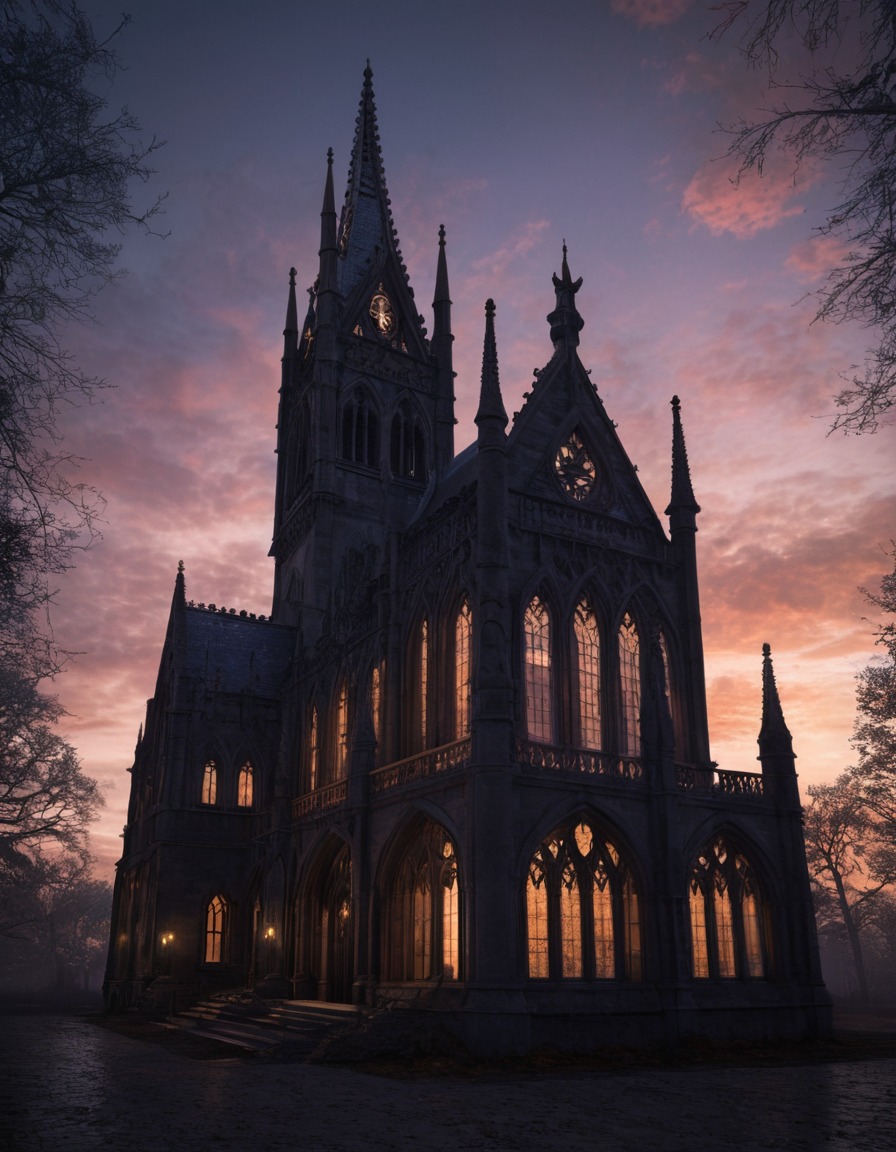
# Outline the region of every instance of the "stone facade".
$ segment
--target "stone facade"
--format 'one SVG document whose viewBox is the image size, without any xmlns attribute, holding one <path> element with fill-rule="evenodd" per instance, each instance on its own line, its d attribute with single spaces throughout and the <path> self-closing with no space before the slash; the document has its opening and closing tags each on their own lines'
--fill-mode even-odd
<svg viewBox="0 0 896 1152">
<path fill-rule="evenodd" d="M 123 856 L 118 868 L 106 996 L 113 1009 L 161 995 L 179 1004 L 213 989 L 252 987 L 259 994 L 436 1011 L 472 1047 L 482 1052 L 520 1050 L 547 1043 L 582 1051 L 609 1043 L 668 1043 L 684 1036 L 803 1036 L 829 1029 L 829 1001 L 821 981 L 792 746 L 765 649 L 759 773 L 722 771 L 710 760 L 695 546 L 697 514 L 677 397 L 672 401 L 672 482 L 668 533 L 654 511 L 577 352 L 582 322 L 565 249 L 548 323 L 553 352 L 511 425 L 499 387 L 494 304 L 487 302 L 477 440 L 455 457 L 451 317 L 444 229 L 439 232 L 433 334 L 428 338 L 403 265 L 386 193 L 369 68 L 365 75 L 345 202 L 337 217 L 330 156 L 323 201 L 319 272 L 301 325 L 292 272 L 284 337 L 273 541 L 275 587 L 270 619 L 187 601 L 184 572 L 178 572 L 158 681 L 137 746 Z"/>
</svg>

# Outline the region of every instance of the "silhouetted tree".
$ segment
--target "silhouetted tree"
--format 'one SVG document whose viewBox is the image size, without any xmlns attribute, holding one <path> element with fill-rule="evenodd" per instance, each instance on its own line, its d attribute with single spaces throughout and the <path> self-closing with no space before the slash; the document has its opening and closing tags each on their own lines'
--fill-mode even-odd
<svg viewBox="0 0 896 1152">
<path fill-rule="evenodd" d="M 77 461 L 61 445 L 58 417 L 62 405 L 93 399 L 105 382 L 88 377 L 74 364 L 63 343 L 66 324 L 89 319 L 91 297 L 114 276 L 118 245 L 108 238 L 135 224 L 146 228 L 159 203 L 140 215 L 131 208 L 131 184 L 150 175 L 146 160 L 158 144 L 140 142 L 136 120 L 126 111 L 106 117 L 106 100 L 96 91 L 121 67 L 113 45 L 126 20 L 107 39 L 98 42 L 87 18 L 71 0 L 0 0 L 0 644 L 36 677 L 54 672 L 60 659 L 49 628 L 37 619 L 53 598 L 52 578 L 72 565 L 76 549 L 87 546 L 95 535 L 101 500 L 96 492 L 72 478 Z"/>
<path fill-rule="evenodd" d="M 816 231 L 841 241 L 847 254 L 831 272 L 820 294 L 817 318 L 834 321 L 855 320 L 877 330 L 878 340 L 861 369 L 854 365 L 835 401 L 840 409 L 832 428 L 857 433 L 876 431 L 896 403 L 896 164 L 896 7 L 891 0 L 733 0 L 719 5 L 726 15 L 711 35 L 720 36 L 730 29 L 741 32 L 741 45 L 749 64 L 767 68 L 771 88 L 781 97 L 758 119 L 743 119 L 734 127 L 730 153 L 739 161 L 741 174 L 754 169 L 760 172 L 770 154 L 781 148 L 799 165 L 818 159 L 840 161 L 840 199 Z M 781 51 L 794 34 L 809 51 L 805 72 L 796 76 L 784 70 Z M 825 59 L 824 48 L 837 43 L 848 62 L 845 72 Z"/>
<path fill-rule="evenodd" d="M 853 741 L 858 753 L 858 762 L 852 773 L 865 802 L 887 829 L 892 840 L 896 845 L 896 546 L 893 552 L 894 570 L 882 577 L 880 594 L 863 589 L 868 602 L 886 615 L 885 620 L 875 631 L 875 644 L 883 649 L 880 656 L 865 667 L 857 677 L 857 705 L 858 713 Z"/>
<path fill-rule="evenodd" d="M 834 784 L 809 786 L 810 802 L 804 813 L 804 826 L 809 870 L 817 889 L 816 900 L 822 924 L 840 921 L 847 937 L 854 964 L 861 1002 L 867 1003 L 869 990 L 865 959 L 865 931 L 873 925 L 889 899 L 887 888 L 896 881 L 896 851 L 865 804 L 852 776 L 848 773 L 840 776 Z"/>
</svg>

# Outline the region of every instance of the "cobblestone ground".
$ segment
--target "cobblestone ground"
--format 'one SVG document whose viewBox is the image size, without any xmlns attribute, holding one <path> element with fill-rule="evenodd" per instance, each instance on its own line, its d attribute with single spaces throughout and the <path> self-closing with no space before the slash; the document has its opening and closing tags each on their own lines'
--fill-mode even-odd
<svg viewBox="0 0 896 1152">
<path fill-rule="evenodd" d="M 896 1151 L 896 1059 L 785 1066 L 695 1066 L 539 1076 L 527 1074 L 472 1080 L 460 1078 L 397 1080 L 342 1069 L 294 1064 L 268 1064 L 240 1059 L 200 1060 L 99 1027 L 83 1016 L 0 1016 L 0 1149 L 4 1152 L 74 1152 L 112 1148 L 128 1152 L 217 1152 L 293 1149 L 315 1152 L 379 1152 L 420 1148 L 432 1152 L 576 1152 L 580 1150 L 677 1152 L 773 1149 L 858 1152 Z"/>
</svg>

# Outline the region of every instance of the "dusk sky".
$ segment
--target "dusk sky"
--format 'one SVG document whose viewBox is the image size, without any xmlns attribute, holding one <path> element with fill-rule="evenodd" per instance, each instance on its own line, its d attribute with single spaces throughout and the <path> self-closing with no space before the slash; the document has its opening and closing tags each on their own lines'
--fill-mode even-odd
<svg viewBox="0 0 896 1152">
<path fill-rule="evenodd" d="M 877 588 L 896 529 L 895 429 L 869 437 L 827 436 L 840 373 L 860 360 L 873 335 L 858 328 L 812 324 L 814 292 L 836 252 L 812 231 L 836 198 L 838 165 L 809 164 L 795 183 L 788 165 L 773 158 L 763 177 L 732 185 L 726 138 L 716 127 L 770 101 L 733 46 L 704 39 L 717 18 L 706 0 L 454 0 L 452 4 L 204 0 L 135 0 L 120 50 L 127 69 L 109 89 L 111 106 L 127 105 L 150 135 L 165 139 L 150 186 L 134 189 L 137 204 L 168 192 L 160 228 L 168 238 L 126 236 L 120 260 L 129 274 L 98 297 L 96 327 L 68 332 L 67 342 L 84 369 L 116 385 L 102 404 L 65 413 L 66 446 L 86 458 L 79 476 L 107 498 L 103 539 L 61 583 L 54 623 L 58 641 L 81 654 L 55 685 L 69 716 L 62 727 L 108 799 L 93 839 L 104 877 L 119 854 L 136 733 L 154 684 L 179 559 L 185 562 L 188 598 L 260 613 L 270 612 L 275 426 L 289 267 L 303 290 L 315 279 L 327 148 L 334 148 L 338 198 L 344 189 L 365 63 L 370 58 L 387 182 L 402 253 L 430 332 L 439 224 L 445 224 L 454 322 L 458 452 L 474 438 L 485 298 L 495 298 L 500 378 L 510 414 L 552 353 L 547 322 L 564 238 L 585 324 L 579 351 L 659 514 L 670 498 L 671 396 L 679 394 L 695 493 L 702 507 L 697 538 L 713 757 L 726 769 L 756 771 L 762 643 L 770 641 L 785 715 L 795 741 L 801 785 L 832 779 L 852 762 L 855 675 L 873 653 L 872 624 L 858 585 Z M 100 37 L 114 26 L 118 8 L 85 3 Z"/>
</svg>

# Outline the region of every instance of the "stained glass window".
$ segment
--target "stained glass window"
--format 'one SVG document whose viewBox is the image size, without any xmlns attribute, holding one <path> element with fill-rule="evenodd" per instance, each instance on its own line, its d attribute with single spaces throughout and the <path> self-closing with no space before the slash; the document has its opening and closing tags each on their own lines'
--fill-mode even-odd
<svg viewBox="0 0 896 1152">
<path fill-rule="evenodd" d="M 247 761 L 241 767 L 238 778 L 238 791 L 237 800 L 238 806 L 245 807 L 251 807 L 253 803 L 253 768 L 251 762 Z"/>
<path fill-rule="evenodd" d="M 210 760 L 205 763 L 203 774 L 201 793 L 201 802 L 206 805 L 215 805 L 217 800 L 217 770 L 215 760 Z"/>
<path fill-rule="evenodd" d="M 313 705 L 311 711 L 309 734 L 308 779 L 308 791 L 315 791 L 319 784 L 320 744 L 320 726 L 317 705 Z"/>
<path fill-rule="evenodd" d="M 583 600 L 577 607 L 574 616 L 574 630 L 578 660 L 579 732 L 579 742 L 582 748 L 599 749 L 601 745 L 600 662 L 600 648 L 599 633 L 594 613 Z"/>
<path fill-rule="evenodd" d="M 220 963 L 223 957 L 224 926 L 226 907 L 223 897 L 215 896 L 207 906 L 206 915 L 205 944 L 205 963 Z"/>
<path fill-rule="evenodd" d="M 761 897 L 754 875 L 746 857 L 731 848 L 725 837 L 716 837 L 698 856 L 692 868 L 690 882 L 690 911 L 692 954 L 692 971 L 695 978 L 763 978 L 767 971 L 767 947 Z"/>
<path fill-rule="evenodd" d="M 619 661 L 621 709 L 621 750 L 623 755 L 634 756 L 640 755 L 640 715 L 641 693 L 640 668 L 640 648 L 637 628 L 631 616 L 626 612 L 619 630 Z"/>
<path fill-rule="evenodd" d="M 456 619 L 455 636 L 455 692 L 456 738 L 461 739 L 469 734 L 470 712 L 471 648 L 472 633 L 470 608 L 465 600 L 461 606 Z"/>
<path fill-rule="evenodd" d="M 526 703 L 527 727 L 529 738 L 534 741 L 551 742 L 553 735 L 552 710 L 552 686 L 550 652 L 550 623 L 547 609 L 539 598 L 535 597 L 527 607 L 524 619 Z"/>
<path fill-rule="evenodd" d="M 347 774 L 348 762 L 348 743 L 349 739 L 348 726 L 348 704 L 347 683 L 343 680 L 340 686 L 337 699 L 336 718 L 336 754 L 334 768 L 334 779 L 339 780 L 344 779 Z"/>
</svg>

